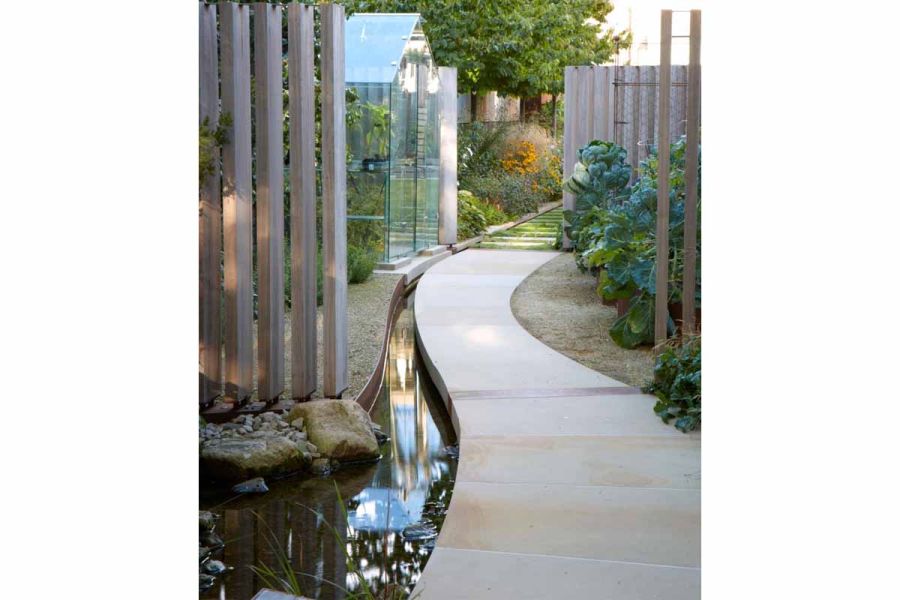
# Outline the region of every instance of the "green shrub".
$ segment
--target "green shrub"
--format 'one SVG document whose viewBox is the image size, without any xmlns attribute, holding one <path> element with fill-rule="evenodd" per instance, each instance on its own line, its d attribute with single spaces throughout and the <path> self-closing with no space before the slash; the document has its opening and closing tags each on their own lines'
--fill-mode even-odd
<svg viewBox="0 0 900 600">
<path fill-rule="evenodd" d="M 365 249 L 352 245 L 348 245 L 347 254 L 347 275 L 349 284 L 357 284 L 365 282 L 371 275 L 375 267 L 376 261 L 372 254 Z"/>
<path fill-rule="evenodd" d="M 324 297 L 324 276 L 323 257 L 320 250 L 317 254 L 317 271 L 316 280 L 317 302 L 317 306 L 323 305 Z"/>
<path fill-rule="evenodd" d="M 675 427 L 685 433 L 701 426 L 701 336 L 685 337 L 680 343 L 674 341 L 667 344 L 655 363 L 653 381 L 644 388 L 645 393 L 654 393 L 659 399 L 654 408 L 654 412 L 666 423 L 675 418 Z"/>
<path fill-rule="evenodd" d="M 498 225 L 506 223 L 511 220 L 510 216 L 497 206 L 489 202 L 484 201 L 472 195 L 472 202 L 483 214 L 485 218 L 487 226 Z"/>
<path fill-rule="evenodd" d="M 458 192 L 457 220 L 458 226 L 458 238 L 461 240 L 466 240 L 477 236 L 483 233 L 487 227 L 487 222 L 484 214 L 476 204 L 477 200 L 471 192 L 463 190 Z"/>
<path fill-rule="evenodd" d="M 524 174 L 512 174 L 501 172 L 486 176 L 471 177 L 462 182 L 463 187 L 471 192 L 477 197 L 487 202 L 497 206 L 510 217 L 517 217 L 537 210 L 542 201 L 542 196 L 536 185 L 533 175 Z"/>
<path fill-rule="evenodd" d="M 500 160 L 505 138 L 510 126 L 506 123 L 487 124 L 480 122 L 474 122 L 470 124 L 460 124 L 458 128 L 458 175 L 461 181 L 470 177 L 484 176 L 501 170 Z"/>
<path fill-rule="evenodd" d="M 228 141 L 228 131 L 233 122 L 230 113 L 223 113 L 220 118 L 216 129 L 212 129 L 208 117 L 203 120 L 199 127 L 199 181 L 202 185 L 208 177 L 218 170 L 219 166 L 217 154 Z"/>
</svg>

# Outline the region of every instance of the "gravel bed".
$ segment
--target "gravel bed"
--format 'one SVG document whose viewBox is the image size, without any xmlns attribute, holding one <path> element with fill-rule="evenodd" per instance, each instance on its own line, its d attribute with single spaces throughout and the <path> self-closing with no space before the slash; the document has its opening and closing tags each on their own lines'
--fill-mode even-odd
<svg viewBox="0 0 900 600">
<path fill-rule="evenodd" d="M 384 338 L 390 300 L 398 280 L 403 276 L 399 274 L 374 274 L 365 283 L 348 285 L 348 371 L 349 387 L 341 396 L 346 399 L 354 398 L 362 389 L 375 368 Z M 312 397 L 321 399 L 324 382 L 323 307 L 319 306 L 317 312 L 317 388 Z M 290 311 L 286 306 L 285 313 L 285 391 L 281 396 L 289 399 L 291 387 L 291 334 Z M 254 323 L 254 385 L 258 379 L 256 359 L 256 323 Z M 258 397 L 254 389 L 253 400 Z"/>
<path fill-rule="evenodd" d="M 607 333 L 616 318 L 616 308 L 604 306 L 596 292 L 596 277 L 579 271 L 570 253 L 563 253 L 533 272 L 515 291 L 511 300 L 512 311 L 519 322 L 530 334 L 560 353 L 590 368 L 632 386 L 642 386 L 652 378 L 654 357 L 651 349 L 626 350 L 616 345 Z"/>
</svg>

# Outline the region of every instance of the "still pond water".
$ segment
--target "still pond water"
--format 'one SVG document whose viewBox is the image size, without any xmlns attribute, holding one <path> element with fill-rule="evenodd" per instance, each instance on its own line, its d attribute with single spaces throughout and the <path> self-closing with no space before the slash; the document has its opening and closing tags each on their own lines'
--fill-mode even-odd
<svg viewBox="0 0 900 600">
<path fill-rule="evenodd" d="M 444 450 L 457 442 L 442 402 L 416 352 L 412 309 L 407 307 L 399 315 L 390 340 L 383 387 L 371 416 L 391 438 L 381 446 L 382 458 L 377 464 L 343 466 L 330 477 L 289 479 L 269 482 L 270 491 L 265 495 L 234 497 L 228 492 L 201 489 L 201 509 L 211 509 L 221 515 L 216 531 L 226 543 L 224 550 L 214 556 L 235 569 L 199 597 L 249 600 L 265 584 L 249 567 L 267 565 L 277 572 L 280 558 L 290 561 L 305 597 L 327 600 L 346 597 L 345 591 L 361 590 L 356 571 L 362 574 L 377 597 L 406 597 L 412 590 L 427 561 L 450 500 L 457 462 Z M 344 552 L 349 554 L 352 568 L 347 568 Z M 345 502 L 343 511 L 334 484 Z"/>
</svg>

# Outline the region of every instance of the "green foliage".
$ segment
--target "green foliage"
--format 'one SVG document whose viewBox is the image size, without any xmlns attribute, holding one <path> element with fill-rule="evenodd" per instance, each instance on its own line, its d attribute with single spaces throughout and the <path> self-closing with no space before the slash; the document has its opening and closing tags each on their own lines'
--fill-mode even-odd
<svg viewBox="0 0 900 600">
<path fill-rule="evenodd" d="M 217 157 L 223 146 L 228 143 L 228 131 L 232 124 L 232 116 L 228 113 L 223 113 L 220 117 L 218 125 L 215 129 L 211 128 L 208 116 L 199 124 L 199 181 L 201 185 L 211 175 L 219 169 Z"/>
<path fill-rule="evenodd" d="M 488 226 L 498 225 L 506 223 L 513 219 L 503 211 L 503 210 L 496 205 L 482 200 L 472 195 L 472 202 L 476 208 L 482 212 L 485 218 L 486 224 Z"/>
<path fill-rule="evenodd" d="M 507 215 L 511 217 L 517 217 L 537 210 L 544 197 L 536 187 L 534 176 L 500 172 L 489 175 L 470 177 L 462 184 L 476 196 L 489 203 L 496 205 Z"/>
<path fill-rule="evenodd" d="M 458 228 L 458 236 L 460 240 L 466 240 L 477 236 L 483 233 L 487 227 L 487 221 L 484 214 L 476 204 L 476 199 L 471 192 L 463 190 L 458 192 L 457 218 Z"/>
<path fill-rule="evenodd" d="M 645 393 L 654 393 L 659 399 L 654 408 L 655 413 L 666 423 L 673 419 L 675 427 L 683 432 L 691 431 L 701 426 L 701 336 L 685 337 L 681 342 L 670 342 L 659 355 L 655 364 L 653 381 L 644 388 Z"/>
<path fill-rule="evenodd" d="M 316 277 L 317 306 L 323 305 L 324 297 L 324 276 L 323 257 L 321 251 L 317 252 L 316 270 L 317 268 Z"/>
<path fill-rule="evenodd" d="M 656 219 L 658 158 L 654 147 L 648 160 L 642 162 L 639 171 L 640 177 L 632 188 L 627 186 L 629 168 L 625 161 L 625 150 L 611 143 L 595 141 L 579 151 L 580 161 L 564 187 L 576 196 L 576 211 L 566 211 L 565 218 L 570 223 L 567 232 L 575 247 L 575 259 L 580 268 L 599 273 L 598 292 L 605 300 L 629 300 L 628 311 L 613 324 L 609 333 L 617 344 L 629 348 L 652 343 L 656 286 Z M 685 185 L 684 180 L 684 151 L 687 140 L 683 137 L 670 147 L 669 283 L 665 291 L 668 303 L 682 302 Z M 700 247 L 698 234 L 696 302 L 700 306 Z M 667 330 L 674 333 L 674 323 L 669 317 Z"/>
<path fill-rule="evenodd" d="M 487 124 L 479 122 L 474 122 L 470 124 L 460 124 L 458 128 L 458 175 L 461 182 L 472 176 L 484 176 L 501 169 L 501 154 L 505 137 L 510 127 L 508 123 Z"/>
<path fill-rule="evenodd" d="M 459 71 L 459 89 L 461 93 L 497 90 L 502 95 L 529 97 L 544 92 L 562 92 L 563 67 L 567 65 L 602 63 L 611 58 L 614 49 L 612 32 L 601 30 L 602 21 L 612 9 L 611 0 L 558 0 L 554 2 L 536 2 L 528 0 L 345 0 L 346 12 L 419 12 L 425 17 L 424 29 L 438 64 L 457 67 Z M 622 37 L 625 48 L 631 42 L 628 34 Z"/>
<path fill-rule="evenodd" d="M 386 177 L 385 172 L 347 172 L 347 192 L 348 216 L 383 216 L 385 209 Z M 382 256 L 384 249 L 384 222 L 380 220 L 347 218 L 347 239 L 348 245 L 354 245 L 366 250 L 376 256 Z"/>
<path fill-rule="evenodd" d="M 371 275 L 377 262 L 369 250 L 348 244 L 347 255 L 347 275 L 349 284 L 357 284 L 365 282 Z"/>
<path fill-rule="evenodd" d="M 388 154 L 389 131 L 390 125 L 390 106 L 383 104 L 376 104 L 371 102 L 367 102 L 362 106 L 369 118 L 368 125 L 368 129 L 365 134 L 365 141 L 368 152 L 373 153 L 375 158 L 386 159 Z"/>
</svg>

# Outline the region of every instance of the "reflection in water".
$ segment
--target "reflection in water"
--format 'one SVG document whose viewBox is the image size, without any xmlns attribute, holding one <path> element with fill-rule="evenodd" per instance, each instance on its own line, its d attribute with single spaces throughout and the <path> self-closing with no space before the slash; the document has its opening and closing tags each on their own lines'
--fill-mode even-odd
<svg viewBox="0 0 900 600">
<path fill-rule="evenodd" d="M 227 543 L 222 560 L 236 569 L 219 584 L 200 597 L 248 599 L 264 584 L 249 569 L 250 564 L 277 566 L 279 555 L 286 557 L 295 570 L 304 595 L 320 599 L 342 598 L 361 587 L 354 571 L 359 570 L 377 596 L 399 592 L 409 594 L 422 571 L 434 545 L 433 529 L 439 529 L 451 496 L 456 464 L 444 454 L 444 446 L 456 443 L 453 431 L 439 398 L 416 354 L 412 309 L 401 311 L 391 337 L 382 392 L 372 411 L 372 417 L 391 438 L 382 448 L 383 458 L 376 464 L 342 467 L 333 477 L 273 482 L 264 497 L 238 497 L 216 511 L 224 515 L 217 530 Z M 228 498 L 209 491 L 200 502 L 207 509 Z M 345 503 L 346 517 L 335 495 L 335 482 Z M 336 529 L 341 540 L 340 547 L 328 523 Z M 351 569 L 347 568 L 344 551 L 348 553 Z"/>
</svg>

